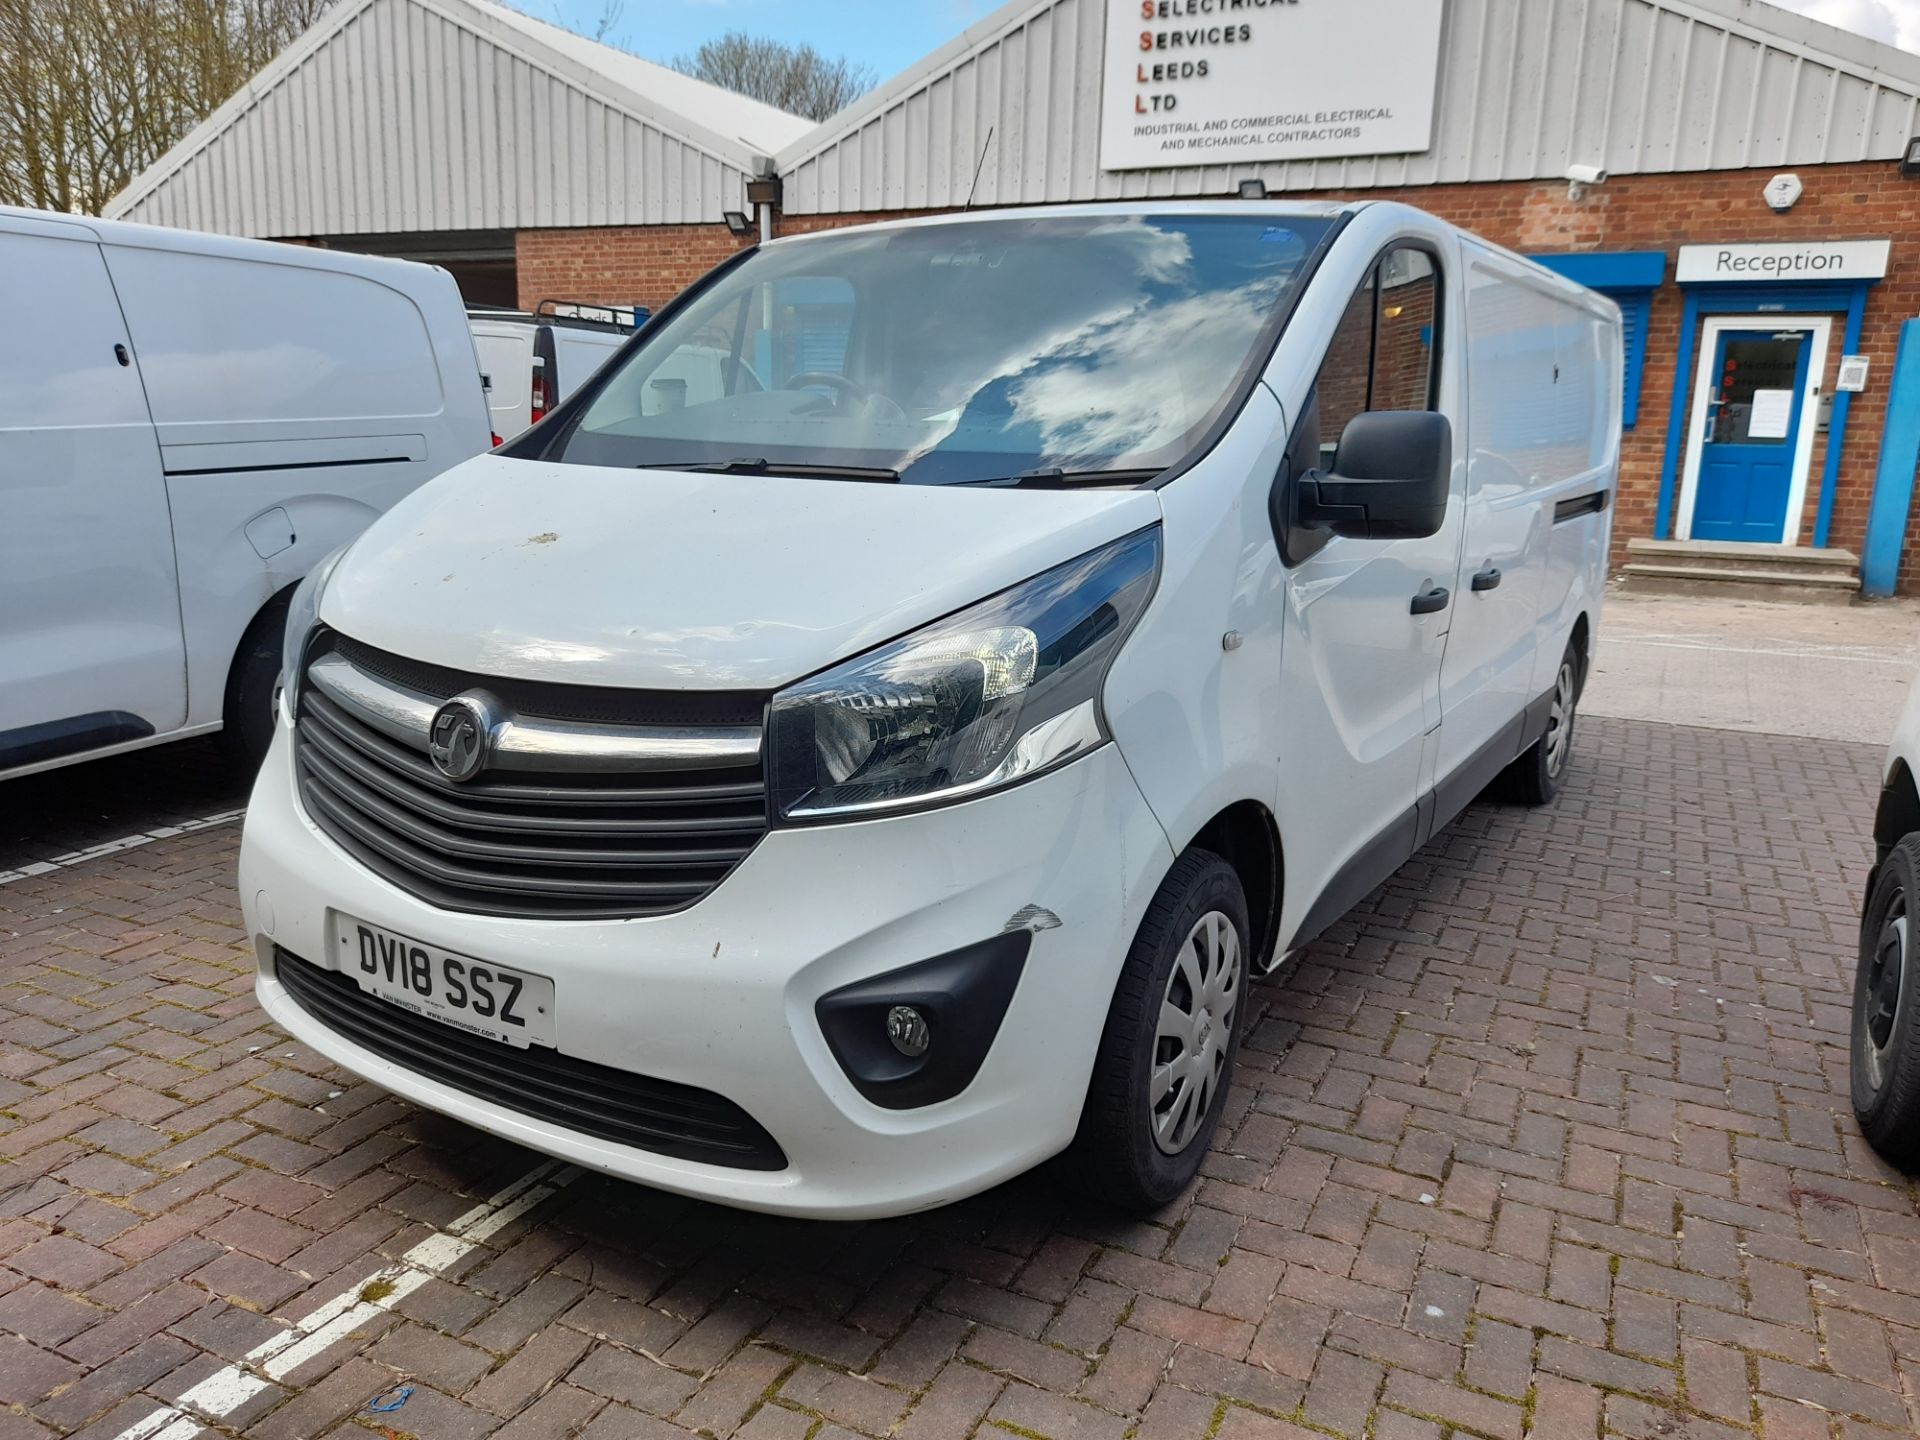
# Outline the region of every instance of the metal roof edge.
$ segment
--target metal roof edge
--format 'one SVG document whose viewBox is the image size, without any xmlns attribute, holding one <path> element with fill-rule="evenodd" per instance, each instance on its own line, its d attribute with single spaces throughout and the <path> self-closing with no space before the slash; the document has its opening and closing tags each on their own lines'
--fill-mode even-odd
<svg viewBox="0 0 1920 1440">
<path fill-rule="evenodd" d="M 1726 29 L 1729 33 L 1799 56 L 1866 81 L 1920 96 L 1920 55 L 1761 0 L 1632 0 Z"/>
<path fill-rule="evenodd" d="M 1920 56 L 1760 0 L 1617 0 L 1621 5 L 1638 4 L 1723 29 L 1727 33 L 1807 60 L 1871 84 L 1920 98 Z M 977 49 L 1004 37 L 1061 0 L 1012 0 L 826 121 L 815 131 L 782 148 L 773 159 L 777 170 L 784 174 L 847 139 L 876 116 L 915 93 Z"/>
<path fill-rule="evenodd" d="M 117 219 L 160 188 L 215 139 L 229 129 L 269 91 L 273 89 L 378 0 L 345 0 L 295 39 L 210 114 L 136 176 L 102 208 L 102 219 Z"/>
<path fill-rule="evenodd" d="M 657 104 L 556 50 L 534 36 L 511 27 L 466 0 L 347 0 L 294 40 L 234 94 L 103 206 L 103 218 L 118 220 L 176 176 L 217 139 L 240 123 L 251 109 L 366 12 L 382 2 L 410 5 L 432 12 L 507 54 L 527 61 L 564 84 L 654 128 L 729 167 L 750 175 L 762 172 L 772 158 L 737 139 L 730 139 Z"/>
<path fill-rule="evenodd" d="M 865 123 L 977 48 L 1012 31 L 1038 11 L 1054 7 L 1060 0 L 1009 0 L 994 12 L 962 30 L 959 34 L 824 121 L 815 130 L 782 148 L 772 159 L 778 174 L 802 163 L 854 133 Z"/>
</svg>

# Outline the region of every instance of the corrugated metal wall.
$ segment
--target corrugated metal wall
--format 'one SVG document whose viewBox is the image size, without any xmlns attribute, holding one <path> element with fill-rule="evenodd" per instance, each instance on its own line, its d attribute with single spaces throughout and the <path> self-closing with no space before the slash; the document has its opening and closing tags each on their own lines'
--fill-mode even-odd
<svg viewBox="0 0 1920 1440">
<path fill-rule="evenodd" d="M 280 79 L 259 85 L 240 115 L 153 189 L 112 212 L 116 218 L 248 236 L 288 236 L 714 221 L 741 199 L 745 173 L 659 128 L 585 93 L 443 15 L 407 0 L 375 0 Z"/>
<path fill-rule="evenodd" d="M 1764 41 L 1709 9 L 1669 0 L 1446 0 L 1434 146 L 1421 155 L 1141 172 L 1101 172 L 1098 157 L 1098 116 L 1108 0 L 1062 0 L 1012 19 L 978 44 L 871 111 L 859 107 L 779 156 L 788 213 L 822 213 L 955 206 L 1042 202 L 1230 192 L 1236 180 L 1258 175 L 1274 190 L 1314 190 L 1561 177 L 1570 163 L 1597 164 L 1616 174 L 1793 165 L 1897 157 L 1920 126 L 1919 84 L 1831 60 L 1793 40 Z"/>
</svg>

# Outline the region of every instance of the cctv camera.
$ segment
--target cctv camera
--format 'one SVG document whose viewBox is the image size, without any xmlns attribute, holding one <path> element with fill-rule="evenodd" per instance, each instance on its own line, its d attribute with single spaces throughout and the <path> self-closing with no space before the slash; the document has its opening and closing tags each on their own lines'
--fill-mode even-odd
<svg viewBox="0 0 1920 1440">
<path fill-rule="evenodd" d="M 1579 202 L 1589 186 L 1604 184 L 1608 177 L 1608 172 L 1599 166 L 1575 163 L 1567 167 L 1565 174 L 1568 183 L 1568 198 L 1570 202 Z"/>
</svg>

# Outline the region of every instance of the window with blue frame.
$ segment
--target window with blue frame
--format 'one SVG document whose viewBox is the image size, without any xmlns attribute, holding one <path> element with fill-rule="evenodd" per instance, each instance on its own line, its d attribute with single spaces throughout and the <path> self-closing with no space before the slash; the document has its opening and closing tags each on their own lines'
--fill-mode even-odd
<svg viewBox="0 0 1920 1440">
<path fill-rule="evenodd" d="M 1633 428 L 1637 421 L 1653 295 L 1664 281 L 1666 262 L 1664 251 L 1535 255 L 1535 262 L 1613 299 L 1622 311 L 1624 360 L 1623 421 L 1626 428 Z"/>
</svg>

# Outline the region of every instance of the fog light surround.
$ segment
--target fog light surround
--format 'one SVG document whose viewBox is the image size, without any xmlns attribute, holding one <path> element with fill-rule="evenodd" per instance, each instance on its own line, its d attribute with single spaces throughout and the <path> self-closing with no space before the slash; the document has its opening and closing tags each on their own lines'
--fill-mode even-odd
<svg viewBox="0 0 1920 1440">
<path fill-rule="evenodd" d="M 836 989 L 816 1001 L 815 1014 L 829 1048 L 855 1088 L 869 1101 L 888 1109 L 916 1108 L 953 1098 L 966 1089 L 982 1066 L 1009 1007 L 1033 941 L 1033 932 L 1025 928 Z"/>
</svg>

